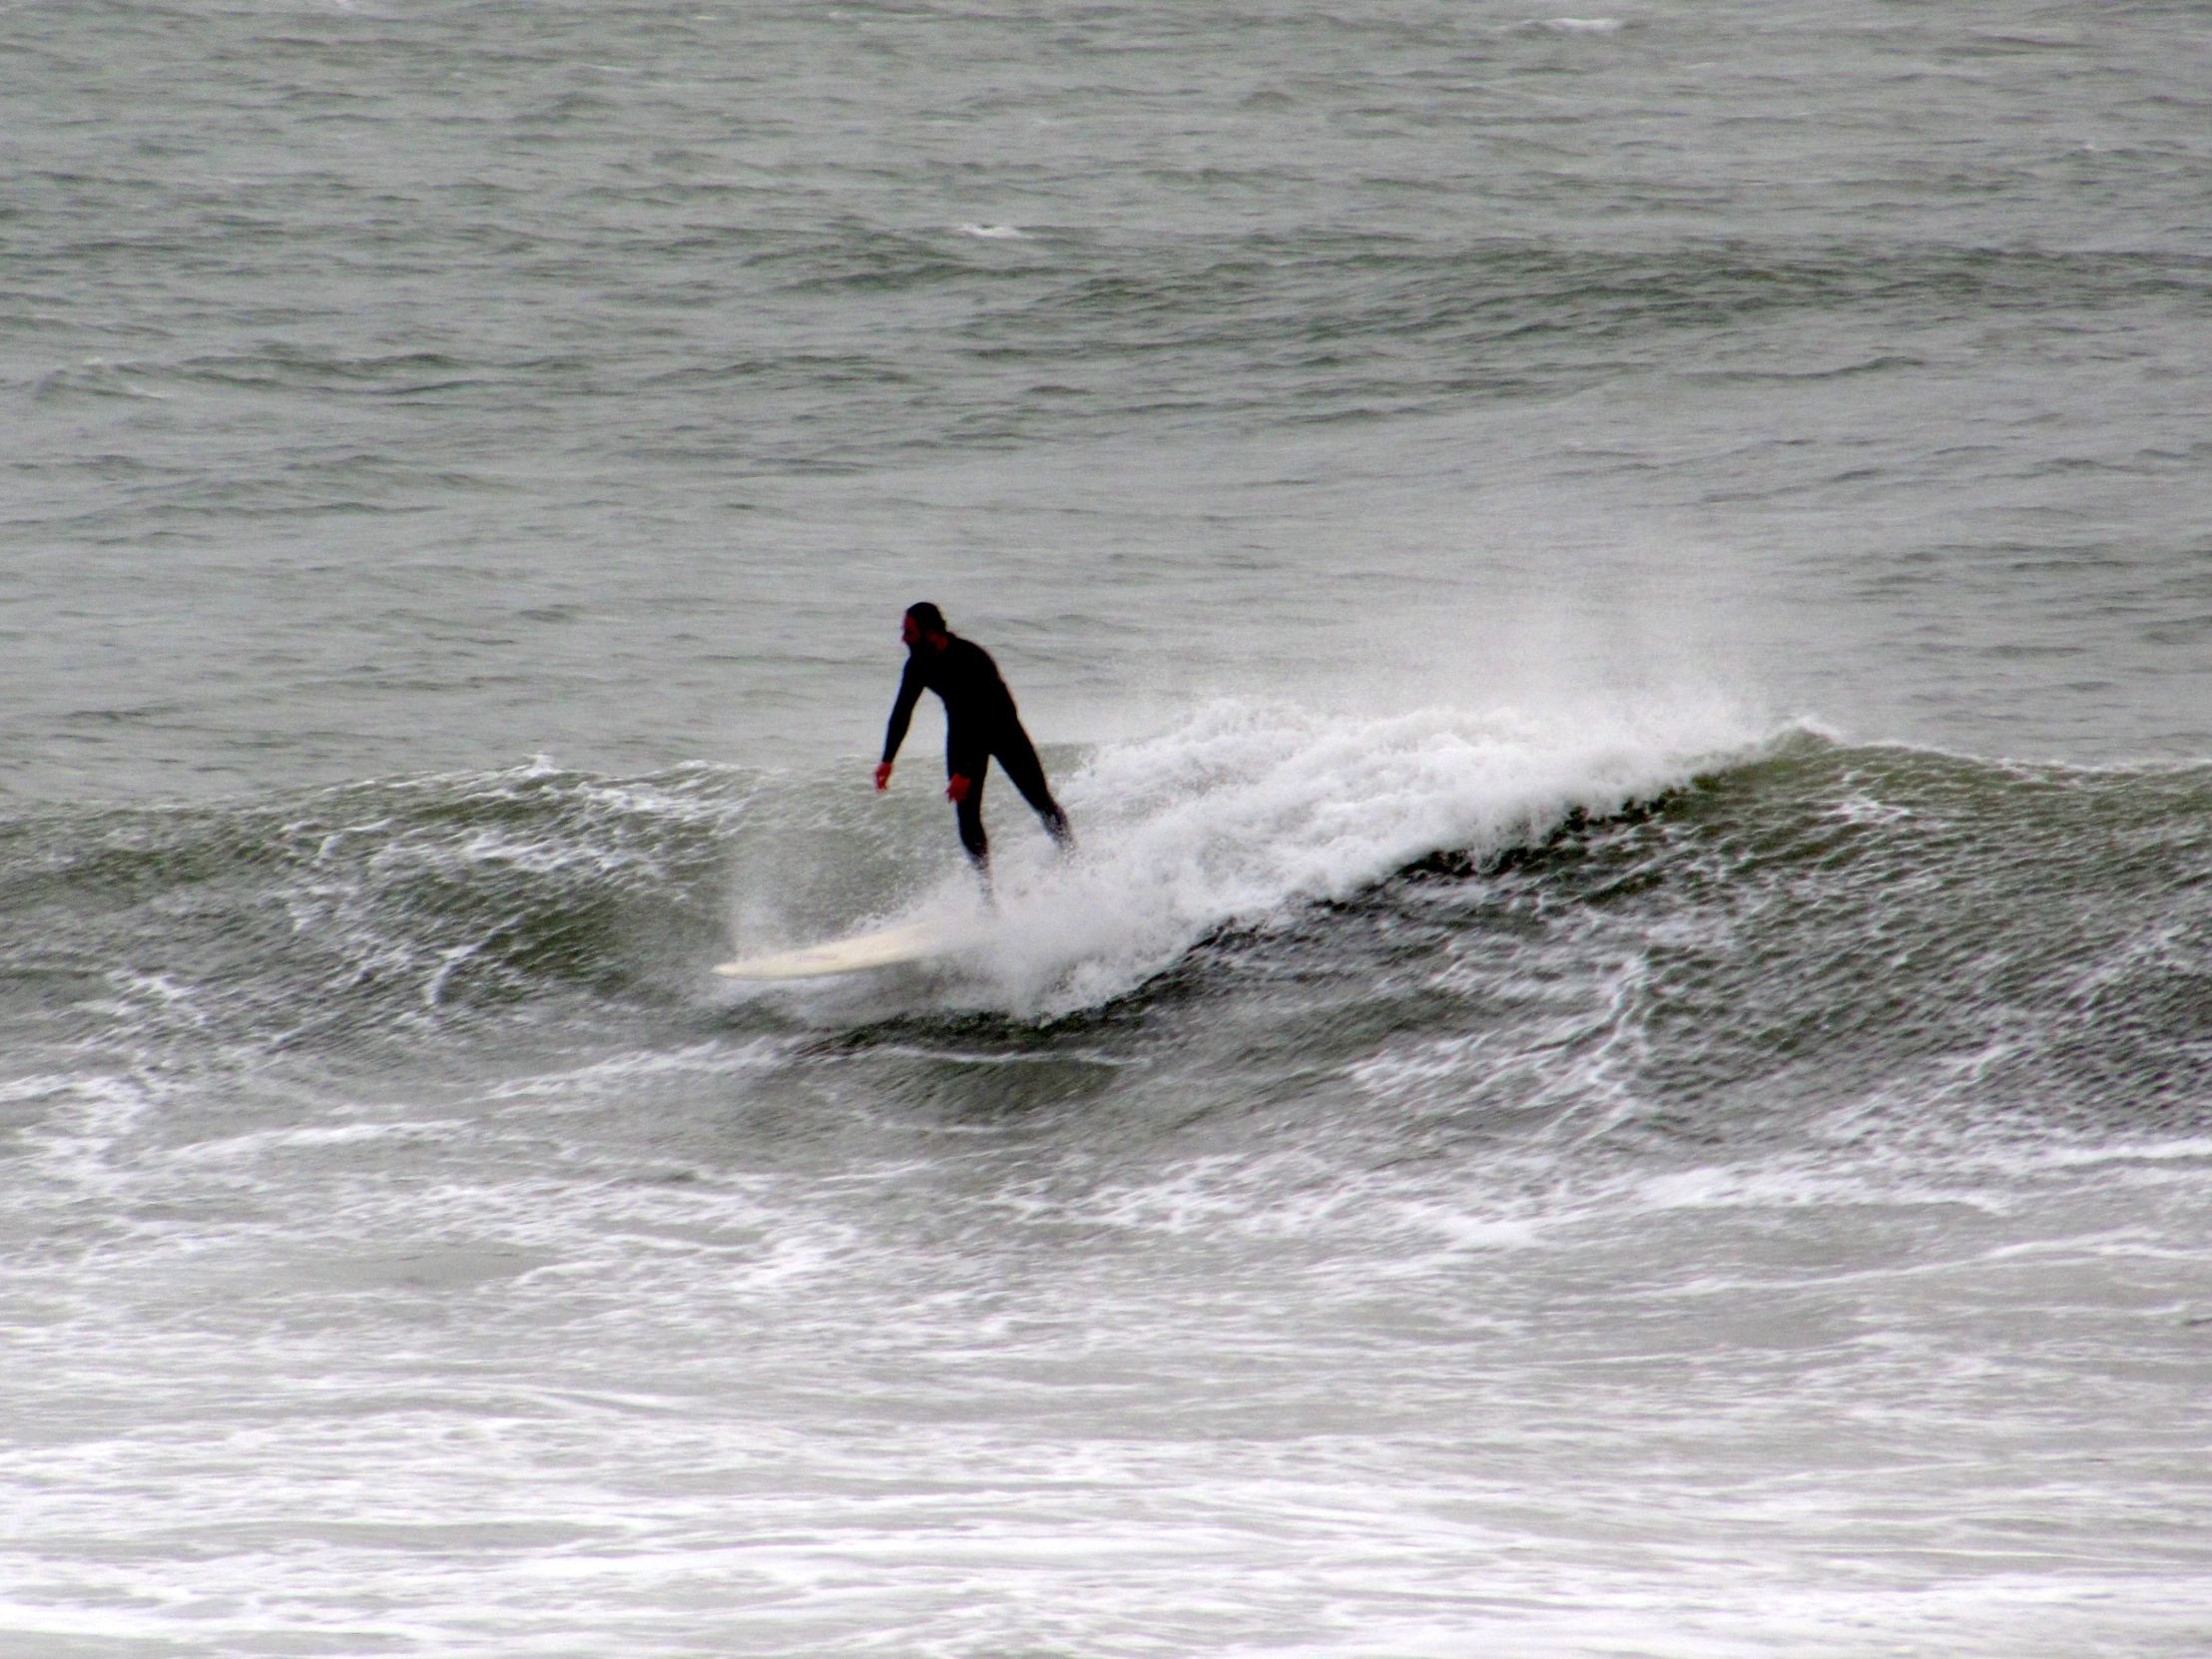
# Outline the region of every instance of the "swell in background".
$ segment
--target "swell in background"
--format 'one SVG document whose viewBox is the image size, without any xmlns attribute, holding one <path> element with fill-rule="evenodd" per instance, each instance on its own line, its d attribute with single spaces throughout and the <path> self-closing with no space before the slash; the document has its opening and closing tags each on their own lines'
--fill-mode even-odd
<svg viewBox="0 0 2212 1659">
<path fill-rule="evenodd" d="M 895 659 L 895 611 L 925 592 L 1002 655 L 1048 742 L 1131 736 L 1223 691 L 1329 703 L 1384 663 L 1417 683 L 1390 708 L 1519 696 L 1529 677 L 1699 672 L 1792 714 L 1975 752 L 2096 759 L 2205 753 L 2202 379 L 2212 314 L 2200 248 L 2207 48 L 2188 8 L 2010 8 L 2003 19 L 1855 5 L 1803 17 L 1736 5 L 1544 21 L 1502 7 L 965 8 L 298 5 L 183 9 L 17 6 L 0 17 L 23 84 L 14 110 L 0 365 L 16 419 L 0 604 L 14 662 L 0 735 L 9 788 L 36 796 L 143 799 L 556 760 L 618 776 L 699 759 L 761 765 L 867 752 Z"/>
</svg>

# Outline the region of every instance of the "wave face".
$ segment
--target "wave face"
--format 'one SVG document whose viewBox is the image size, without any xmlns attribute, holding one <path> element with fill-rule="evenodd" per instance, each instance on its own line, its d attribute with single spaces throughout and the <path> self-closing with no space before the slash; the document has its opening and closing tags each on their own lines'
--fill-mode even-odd
<svg viewBox="0 0 2212 1659">
<path fill-rule="evenodd" d="M 2207 781 L 2203 768 L 2083 769 L 1998 765 L 1909 749 L 1842 745 L 1799 729 L 1761 738 L 1725 707 L 1541 717 L 1511 711 L 1357 717 L 1221 702 L 1160 735 L 1095 751 L 1061 785 L 1085 837 L 1074 856 L 1055 856 L 1003 782 L 991 795 L 997 889 L 987 910 L 929 800 L 870 798 L 836 781 L 705 766 L 625 782 L 536 766 L 345 787 L 261 803 L 134 809 L 40 809 L 0 826 L 16 1052 L 93 1042 L 136 1064 L 215 1040 L 246 1054 L 343 1055 L 381 1045 L 468 1047 L 518 1021 L 622 1039 L 631 1020 L 784 1018 L 850 1029 L 872 1018 L 993 1018 L 1042 1033 L 1139 1008 L 1278 963 L 1360 982 L 1465 985 L 1472 1001 L 1433 1022 L 1495 1017 L 1472 987 L 1516 984 L 1520 952 L 1576 955 L 1625 1021 L 1603 1045 L 1663 1098 L 1851 1099 L 1858 1080 L 1911 1072 L 1948 1099 L 2187 1109 L 2200 1063 Z M 702 1004 L 698 969 L 729 950 L 818 938 L 887 919 L 953 911 L 981 919 L 983 944 L 939 966 Z"/>
<path fill-rule="evenodd" d="M 497 1008 L 618 998 L 647 976 L 662 941 L 712 929 L 715 917 L 696 908 L 720 866 L 719 825 L 742 809 L 744 783 L 703 768 L 625 785 L 536 766 L 490 775 L 425 778 L 318 791 L 269 804 L 39 811 L 0 827 L 0 902 L 12 925 L 6 967 L 25 1034 L 51 1027 L 135 1065 L 203 1055 L 211 1042 L 239 1054 L 342 1053 L 360 1045 L 463 1041 L 480 1017 Z"/>
</svg>

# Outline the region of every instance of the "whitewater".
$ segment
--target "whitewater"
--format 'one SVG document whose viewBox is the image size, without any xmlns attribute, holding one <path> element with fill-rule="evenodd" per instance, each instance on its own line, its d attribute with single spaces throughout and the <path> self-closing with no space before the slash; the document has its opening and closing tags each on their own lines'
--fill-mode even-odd
<svg viewBox="0 0 2212 1659">
<path fill-rule="evenodd" d="M 1024 1018 L 1069 1014 L 1116 1000 L 1174 966 L 1196 943 L 1226 928 L 1281 926 L 1303 905 L 1352 897 L 1439 848 L 1479 855 L 1542 837 L 1570 817 L 1610 816 L 1693 776 L 1700 760 L 1758 747 L 1747 717 L 1723 706 L 1692 709 L 1467 713 L 1437 708 L 1382 718 L 1318 715 L 1302 708 L 1221 701 L 1152 739 L 1104 747 L 1073 774 L 1063 794 L 1087 827 L 1085 850 L 1070 856 L 1006 834 L 987 894 L 966 867 L 944 873 L 903 909 L 872 914 L 779 913 L 779 896 L 791 889 L 752 870 L 738 891 L 741 941 L 830 936 L 838 928 L 928 920 L 973 943 L 954 954 L 980 1007 Z M 831 871 L 842 910 L 871 888 L 850 866 Z M 887 861 L 879 876 L 894 884 L 916 861 L 909 855 Z"/>
</svg>

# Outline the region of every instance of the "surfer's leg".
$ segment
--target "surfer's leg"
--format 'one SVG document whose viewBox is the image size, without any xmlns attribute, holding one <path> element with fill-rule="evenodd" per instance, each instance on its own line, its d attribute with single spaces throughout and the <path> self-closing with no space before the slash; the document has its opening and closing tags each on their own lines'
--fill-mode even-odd
<svg viewBox="0 0 2212 1659">
<path fill-rule="evenodd" d="M 1071 842 L 1071 831 L 1065 815 L 1051 795 L 1041 764 L 1025 732 L 1017 725 L 1000 737 L 993 747 L 1000 765 L 1042 822 L 1054 840 L 1065 845 Z"/>
<path fill-rule="evenodd" d="M 982 821 L 982 797 L 990 755 L 987 749 L 972 750 L 965 747 L 955 749 L 947 745 L 947 777 L 964 776 L 969 780 L 966 796 L 955 806 L 956 823 L 963 847 L 978 869 L 987 871 L 988 843 Z"/>
</svg>

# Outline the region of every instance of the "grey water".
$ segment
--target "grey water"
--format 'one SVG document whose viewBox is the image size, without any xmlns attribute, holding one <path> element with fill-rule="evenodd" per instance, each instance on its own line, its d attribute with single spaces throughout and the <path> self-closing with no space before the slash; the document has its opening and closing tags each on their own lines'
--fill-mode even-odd
<svg viewBox="0 0 2212 1659">
<path fill-rule="evenodd" d="M 2195 4 L 1650 4 L 1566 17 L 1472 0 L 1282 4 L 9 3 L 0 3 L 0 381 L 8 438 L 0 536 L 0 1655 L 1617 1656 L 2197 1655 L 2212 1647 L 2212 19 Z M 868 785 L 915 598 L 995 653 L 1082 837 L 1060 861 L 1003 781 L 991 790 L 997 904 L 978 911 L 920 718 L 886 795 Z M 716 979 L 728 955 L 922 915 L 965 916 L 983 942 L 946 961 L 776 991 Z"/>
</svg>

